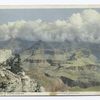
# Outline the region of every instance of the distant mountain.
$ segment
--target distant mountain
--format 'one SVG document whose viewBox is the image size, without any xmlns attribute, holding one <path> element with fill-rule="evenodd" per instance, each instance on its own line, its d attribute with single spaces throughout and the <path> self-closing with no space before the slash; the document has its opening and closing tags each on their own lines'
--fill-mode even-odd
<svg viewBox="0 0 100 100">
<path fill-rule="evenodd" d="M 11 39 L 7 41 L 0 41 L 0 48 L 10 49 L 14 52 L 19 52 L 26 48 L 30 47 L 32 44 L 32 42 L 30 41 L 22 40 L 18 38 L 14 39 Z"/>
<path fill-rule="evenodd" d="M 49 51 L 53 51 L 55 49 L 59 49 L 63 51 L 67 51 L 67 52 L 69 51 L 76 50 L 80 48 L 84 48 L 92 51 L 90 52 L 94 54 L 92 55 L 95 55 L 99 60 L 100 58 L 100 44 L 87 42 L 77 41 L 69 41 L 67 40 L 63 42 L 49 42 L 38 40 L 40 41 L 30 41 L 24 40 L 17 38 L 15 39 L 13 38 L 7 41 L 0 41 L 0 48 L 3 48 L 10 49 L 14 52 L 21 52 L 27 50 L 33 51 L 34 50 L 39 48 L 43 48 L 46 52 Z"/>
</svg>

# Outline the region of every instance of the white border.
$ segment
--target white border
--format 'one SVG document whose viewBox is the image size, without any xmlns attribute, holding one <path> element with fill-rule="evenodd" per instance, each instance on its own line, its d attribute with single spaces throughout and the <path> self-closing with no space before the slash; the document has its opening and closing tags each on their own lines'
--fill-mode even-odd
<svg viewBox="0 0 100 100">
<path fill-rule="evenodd" d="M 22 3 L 27 4 L 99 4 L 100 2 L 100 0 L 0 0 L 1 5 L 2 4 L 7 4 L 5 3 L 10 4 L 24 4 Z"/>
<path fill-rule="evenodd" d="M 91 4 L 93 5 L 87 4 L 82 5 L 84 4 L 81 5 L 80 3 L 80 5 L 76 4 L 78 5 L 73 4 L 69 5 L 71 4 L 62 4 L 64 5 L 52 4 L 53 5 L 47 4 L 42 5 L 36 4 L 26 4 L 22 3 L 24 4 L 18 4 L 20 5 L 14 4 L 3 4 L 5 5 L 1 4 L 0 5 L 0 9 L 29 9 L 31 8 L 35 9 L 36 7 L 36 9 L 40 8 L 38 9 L 42 8 L 47 9 L 47 8 L 51 9 L 58 8 L 74 8 L 72 9 L 77 8 L 100 8 L 100 4 L 95 4 L 97 5 Z"/>
</svg>

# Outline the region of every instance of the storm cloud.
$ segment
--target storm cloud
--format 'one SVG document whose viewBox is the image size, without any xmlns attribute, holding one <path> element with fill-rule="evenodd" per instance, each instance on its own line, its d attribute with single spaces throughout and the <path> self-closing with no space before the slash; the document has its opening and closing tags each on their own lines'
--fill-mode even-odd
<svg viewBox="0 0 100 100">
<path fill-rule="evenodd" d="M 84 10 L 80 13 L 74 13 L 66 20 L 59 20 L 59 19 L 52 22 L 43 21 L 40 19 L 35 20 L 31 21 L 20 20 L 15 22 L 9 22 L 6 24 L 4 24 L 0 25 L 0 40 L 4 41 L 13 38 L 20 38 L 25 40 L 34 41 L 42 40 L 45 41 L 61 41 L 61 42 L 66 40 L 73 41 L 77 39 L 79 41 L 85 41 L 99 43 L 100 41 L 100 13 L 95 10 L 91 9 L 86 9 L 88 10 Z"/>
</svg>

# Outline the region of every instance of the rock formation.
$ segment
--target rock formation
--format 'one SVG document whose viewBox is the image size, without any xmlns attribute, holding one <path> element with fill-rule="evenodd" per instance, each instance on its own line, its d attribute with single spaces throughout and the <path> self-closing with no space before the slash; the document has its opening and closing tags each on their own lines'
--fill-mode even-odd
<svg viewBox="0 0 100 100">
<path fill-rule="evenodd" d="M 10 57 L 8 60 L 6 57 L 6 61 L 3 63 L 1 63 L 0 68 L 0 92 L 41 92 L 45 90 L 39 85 L 38 84 L 34 79 L 32 79 L 27 75 L 26 74 L 24 70 L 23 70 L 21 66 L 21 62 L 20 55 L 16 54 L 17 55 Z"/>
<path fill-rule="evenodd" d="M 5 61 L 12 55 L 12 51 L 10 50 L 4 49 L 0 49 L 0 63 L 1 63 Z"/>
<path fill-rule="evenodd" d="M 15 74 L 8 70 L 2 67 L 0 69 L 0 92 L 41 92 L 46 90 L 41 86 L 39 86 L 37 82 L 33 79 L 29 79 L 31 78 L 29 77 L 24 73 L 26 72 L 21 72 L 19 75 Z"/>
</svg>

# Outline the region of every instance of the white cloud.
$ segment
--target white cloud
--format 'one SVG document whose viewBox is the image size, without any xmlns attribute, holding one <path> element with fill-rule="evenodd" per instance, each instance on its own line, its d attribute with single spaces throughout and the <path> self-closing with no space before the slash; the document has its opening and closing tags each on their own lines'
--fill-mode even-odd
<svg viewBox="0 0 100 100">
<path fill-rule="evenodd" d="M 69 19 L 71 24 L 77 28 L 81 28 L 83 24 L 83 19 L 81 15 L 79 14 L 81 13 L 76 13 L 78 14 L 74 14 L 69 18 L 71 19 Z"/>
<path fill-rule="evenodd" d="M 95 23 L 99 21 L 100 21 L 100 13 L 97 12 L 97 11 L 90 9 L 88 10 L 84 10 L 81 15 L 82 15 L 82 17 L 84 21 L 84 22 L 91 23 Z"/>
<path fill-rule="evenodd" d="M 68 40 L 74 41 L 74 39 L 78 39 L 82 41 L 95 42 L 99 43 L 100 41 L 100 13 L 95 10 L 91 9 L 87 9 L 80 13 L 75 13 L 67 20 L 59 20 L 59 19 L 53 22 L 49 22 L 43 21 L 40 19 L 32 21 L 22 21 L 24 20 L 14 22 L 10 22 L 7 24 L 0 25 L 0 40 L 6 40 L 12 38 L 20 38 L 33 41 L 41 40 L 48 41 L 63 41 L 67 39 Z"/>
</svg>

